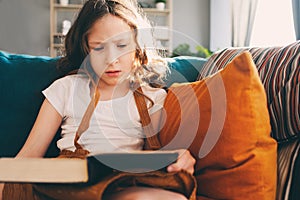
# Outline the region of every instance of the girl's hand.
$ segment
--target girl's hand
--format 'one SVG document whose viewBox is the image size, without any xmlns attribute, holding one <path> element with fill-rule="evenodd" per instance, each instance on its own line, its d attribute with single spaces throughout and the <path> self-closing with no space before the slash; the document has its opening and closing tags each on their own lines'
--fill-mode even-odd
<svg viewBox="0 0 300 200">
<path fill-rule="evenodd" d="M 178 150 L 179 154 L 179 156 L 176 162 L 168 166 L 167 169 L 168 172 L 174 172 L 182 170 L 182 169 L 192 174 L 194 173 L 194 166 L 196 162 L 196 161 L 192 155 L 190 154 L 189 150 L 181 149 L 182 150 Z"/>
</svg>

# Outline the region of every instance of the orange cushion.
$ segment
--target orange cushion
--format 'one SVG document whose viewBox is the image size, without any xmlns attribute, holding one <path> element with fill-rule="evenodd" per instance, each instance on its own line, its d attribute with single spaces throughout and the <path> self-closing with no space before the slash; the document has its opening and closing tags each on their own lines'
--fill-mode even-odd
<svg viewBox="0 0 300 200">
<path fill-rule="evenodd" d="M 276 158 L 277 143 L 270 135 L 270 125 L 265 92 L 250 53 L 245 52 L 235 57 L 224 69 L 211 76 L 197 82 L 172 85 L 169 90 L 165 103 L 164 125 L 160 133 L 160 139 L 165 149 L 188 148 L 196 159 L 195 174 L 198 183 L 197 194 L 199 199 L 260 199 L 275 199 L 276 189 Z"/>
</svg>

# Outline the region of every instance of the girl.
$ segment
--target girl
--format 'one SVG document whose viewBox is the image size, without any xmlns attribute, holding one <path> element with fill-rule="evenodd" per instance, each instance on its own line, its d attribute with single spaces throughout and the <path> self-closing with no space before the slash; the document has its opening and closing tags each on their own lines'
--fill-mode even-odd
<svg viewBox="0 0 300 200">
<path fill-rule="evenodd" d="M 61 67 L 68 71 L 77 69 L 80 73 L 67 76 L 56 81 L 43 92 L 46 98 L 43 103 L 36 121 L 25 144 L 16 157 L 43 157 L 58 128 L 62 127 L 62 138 L 56 143 L 61 150 L 75 151 L 74 140 L 75 134 L 90 99 L 100 94 L 100 98 L 89 127 L 81 137 L 78 142 L 83 148 L 91 153 L 107 151 L 111 152 L 115 151 L 142 150 L 144 145 L 139 114 L 134 101 L 133 92 L 136 84 L 141 85 L 145 96 L 149 101 L 148 105 L 152 123 L 157 132 L 159 128 L 159 122 L 164 100 L 166 96 L 165 90 L 151 87 L 150 85 L 161 79 L 167 70 L 166 64 L 161 60 L 151 57 L 142 50 L 137 37 L 139 27 L 149 27 L 137 8 L 137 2 L 130 0 L 88 0 L 84 5 L 77 18 L 66 37 L 65 44 L 66 56 L 62 57 L 59 63 Z M 138 186 L 125 189 L 105 196 L 106 199 L 186 199 L 183 194 L 158 188 L 142 187 Z M 184 170 L 192 174 L 195 161 L 188 151 L 181 150 L 181 154 L 176 163 L 169 165 L 166 171 L 173 172 Z"/>
</svg>

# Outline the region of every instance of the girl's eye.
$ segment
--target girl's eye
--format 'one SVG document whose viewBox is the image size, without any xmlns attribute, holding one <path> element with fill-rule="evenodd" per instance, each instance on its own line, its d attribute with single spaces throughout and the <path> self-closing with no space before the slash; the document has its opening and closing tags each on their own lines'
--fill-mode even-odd
<svg viewBox="0 0 300 200">
<path fill-rule="evenodd" d="M 99 47 L 94 48 L 94 51 L 100 51 L 104 49 L 104 47 L 103 46 L 99 46 Z"/>
<path fill-rule="evenodd" d="M 117 47 L 119 48 L 123 48 L 127 47 L 127 44 L 118 44 Z"/>
</svg>

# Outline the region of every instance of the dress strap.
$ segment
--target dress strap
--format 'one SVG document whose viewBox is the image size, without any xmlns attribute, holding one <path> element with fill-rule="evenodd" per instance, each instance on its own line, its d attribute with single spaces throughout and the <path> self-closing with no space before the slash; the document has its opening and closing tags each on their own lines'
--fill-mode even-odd
<svg viewBox="0 0 300 200">
<path fill-rule="evenodd" d="M 99 101 L 100 97 L 100 92 L 97 90 L 96 90 L 85 112 L 78 128 L 76 132 L 74 140 L 74 144 L 77 150 L 78 149 L 83 149 L 83 148 L 78 142 L 79 139 L 83 132 L 84 132 L 88 129 L 91 117 Z"/>
<path fill-rule="evenodd" d="M 147 105 L 145 100 L 145 96 L 141 87 L 138 87 L 134 92 L 134 96 L 135 100 L 138 110 L 140 116 L 141 122 L 146 138 L 145 149 L 149 149 L 156 150 L 160 148 L 161 147 L 161 143 L 160 142 L 157 134 L 155 133 L 148 110 Z"/>
</svg>

